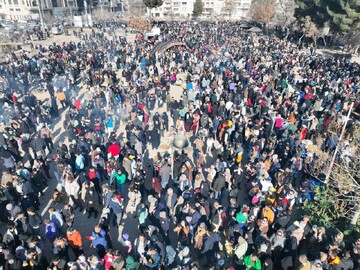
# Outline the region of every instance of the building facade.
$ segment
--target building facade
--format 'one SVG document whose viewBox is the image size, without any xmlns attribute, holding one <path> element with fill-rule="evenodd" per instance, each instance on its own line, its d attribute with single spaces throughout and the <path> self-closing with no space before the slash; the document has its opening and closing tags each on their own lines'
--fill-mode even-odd
<svg viewBox="0 0 360 270">
<path fill-rule="evenodd" d="M 77 0 L 0 0 L 0 15 L 3 19 L 12 20 L 30 20 L 39 19 L 39 12 L 46 16 L 59 15 L 65 16 L 70 14 L 77 9 Z"/>
<path fill-rule="evenodd" d="M 251 4 L 251 0 L 203 0 L 203 13 L 200 18 L 221 19 L 234 20 L 245 19 L 249 19 L 248 12 Z M 195 0 L 164 0 L 163 6 L 147 11 L 156 19 L 182 19 L 191 18 L 192 16 Z"/>
</svg>

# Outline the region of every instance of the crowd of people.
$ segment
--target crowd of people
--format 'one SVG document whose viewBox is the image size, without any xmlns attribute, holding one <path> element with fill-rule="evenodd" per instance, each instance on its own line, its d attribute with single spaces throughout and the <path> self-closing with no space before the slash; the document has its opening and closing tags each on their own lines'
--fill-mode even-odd
<svg viewBox="0 0 360 270">
<path fill-rule="evenodd" d="M 341 157 L 350 160 L 359 153 L 353 136 L 358 128 L 360 65 L 345 59 L 325 58 L 306 46 L 278 38 L 248 33 L 232 23 L 218 23 L 215 29 L 212 23 L 168 23 L 161 26 L 159 41 L 176 41 L 176 45 L 161 53 L 152 51 L 154 44 L 138 35 L 134 41 L 116 35 L 115 29 L 105 32 L 101 27 L 86 34 L 76 33 L 81 41 L 34 47 L 38 53 L 11 54 L 0 66 L 0 76 L 4 79 L 1 112 L 0 155 L 2 162 L 1 193 L 2 221 L 7 226 L 1 238 L 0 251 L 0 268 L 5 270 L 32 269 L 94 270 L 99 269 L 256 269 L 347 270 L 360 268 L 360 239 L 345 241 L 343 232 L 330 230 L 313 223 L 310 216 L 295 210 L 305 201 L 311 201 L 313 190 L 312 173 L 317 156 L 305 146 L 312 144 L 320 151 L 333 153 L 339 142 L 339 134 L 331 132 L 330 127 L 335 123 L 345 126 L 346 151 L 341 152 Z M 48 100 L 37 98 L 33 91 L 36 81 L 51 94 Z M 83 216 L 96 222 L 91 235 L 83 235 Z M 63 133 L 57 134 L 52 128 L 59 122 L 59 111 L 64 119 Z M 182 149 L 173 150 L 172 141 L 185 137 L 187 141 Z M 52 203 L 43 213 L 42 198 L 51 192 Z M 120 228 L 117 241 L 109 236 Z M 180 99 L 174 98 L 174 91 L 182 91 Z M 91 249 L 84 249 L 85 241 L 91 241 Z M 351 105 L 353 113 L 346 119 Z M 50 243 L 51 251 L 45 249 Z"/>
</svg>

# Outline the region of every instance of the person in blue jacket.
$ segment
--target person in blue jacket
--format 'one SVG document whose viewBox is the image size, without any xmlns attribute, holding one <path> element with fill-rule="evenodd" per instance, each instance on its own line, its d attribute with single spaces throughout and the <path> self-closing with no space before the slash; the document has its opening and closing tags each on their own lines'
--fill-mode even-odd
<svg viewBox="0 0 360 270">
<path fill-rule="evenodd" d="M 90 238 L 89 238 L 92 242 L 92 246 L 96 249 L 98 254 L 100 258 L 103 258 L 106 252 L 107 247 L 106 232 L 98 225 L 96 225 L 94 229 Z"/>
<path fill-rule="evenodd" d="M 49 219 L 45 219 L 44 221 L 45 225 L 45 237 L 51 241 L 52 243 L 58 235 L 58 231 L 54 222 L 50 221 Z"/>
<path fill-rule="evenodd" d="M 161 258 L 159 254 L 155 248 L 156 247 L 150 247 L 146 255 L 146 259 L 144 259 L 143 264 L 144 262 L 145 266 L 151 269 L 159 269 L 160 267 Z"/>
</svg>

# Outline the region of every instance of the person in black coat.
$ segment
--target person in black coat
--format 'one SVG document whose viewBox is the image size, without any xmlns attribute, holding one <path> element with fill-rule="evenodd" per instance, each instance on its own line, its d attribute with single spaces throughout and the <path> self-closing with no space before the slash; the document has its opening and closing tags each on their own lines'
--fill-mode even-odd
<svg viewBox="0 0 360 270">
<path fill-rule="evenodd" d="M 151 141 L 152 147 L 154 149 L 155 149 L 159 148 L 160 144 L 160 134 L 158 129 L 153 128 L 152 130 L 147 132 L 148 134 L 148 140 Z"/>
<path fill-rule="evenodd" d="M 161 125 L 160 116 L 158 112 L 157 111 L 153 117 L 153 129 L 159 130 L 161 129 Z"/>
<path fill-rule="evenodd" d="M 162 119 L 162 127 L 164 131 L 168 131 L 169 129 L 169 121 L 168 116 L 166 112 L 163 112 L 161 117 Z"/>
<path fill-rule="evenodd" d="M 97 194 L 94 189 L 93 187 L 90 188 L 86 190 L 85 199 L 88 216 L 88 220 L 92 215 L 94 213 L 95 220 L 96 219 L 98 214 L 99 208 L 99 198 Z"/>
<path fill-rule="evenodd" d="M 22 262 L 13 255 L 11 253 L 8 257 L 7 261 L 4 268 L 6 270 L 18 270 L 22 269 Z"/>
<path fill-rule="evenodd" d="M 6 189 L 4 190 L 4 194 L 7 199 L 10 203 L 14 205 L 18 205 L 20 201 L 20 196 L 16 189 L 13 185 L 12 182 L 8 182 L 6 185 Z"/>
</svg>

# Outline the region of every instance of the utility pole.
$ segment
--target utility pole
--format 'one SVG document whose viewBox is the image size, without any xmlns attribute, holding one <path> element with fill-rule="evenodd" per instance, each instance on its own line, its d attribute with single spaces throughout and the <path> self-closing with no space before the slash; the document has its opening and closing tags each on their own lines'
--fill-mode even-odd
<svg viewBox="0 0 360 270">
<path fill-rule="evenodd" d="M 67 4 L 70 9 L 70 13 L 71 23 L 73 19 L 72 12 L 72 6 L 74 2 L 72 1 L 70 2 L 71 4 L 70 3 L 69 5 L 69 0 L 67 0 Z"/>
<path fill-rule="evenodd" d="M 334 152 L 329 168 L 327 173 L 325 179 L 324 183 L 327 184 L 331 174 L 332 170 L 333 167 L 335 162 L 336 156 L 338 152 L 341 142 L 345 132 L 346 126 L 348 122 L 353 109 L 354 103 L 353 101 L 350 106 L 350 108 L 346 119 L 344 124 L 343 125 L 342 129 L 341 134 Z"/>
<path fill-rule="evenodd" d="M 41 5 L 41 0 L 37 0 L 38 4 L 38 8 L 40 21 L 41 25 L 41 29 L 44 35 L 45 35 L 45 27 L 44 23 L 42 10 Z"/>
<path fill-rule="evenodd" d="M 89 23 L 88 21 L 87 6 L 87 0 L 83 0 L 84 4 L 85 15 L 86 25 L 87 27 Z"/>
</svg>

